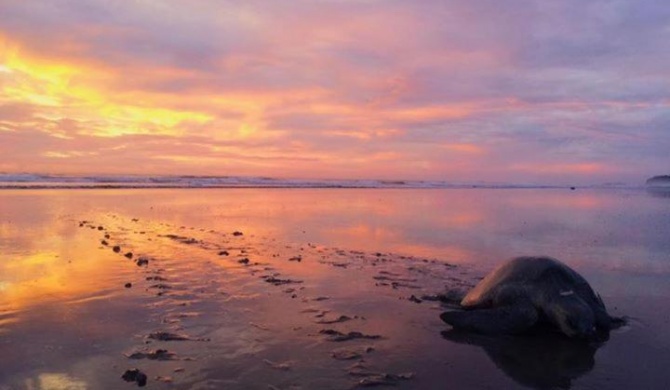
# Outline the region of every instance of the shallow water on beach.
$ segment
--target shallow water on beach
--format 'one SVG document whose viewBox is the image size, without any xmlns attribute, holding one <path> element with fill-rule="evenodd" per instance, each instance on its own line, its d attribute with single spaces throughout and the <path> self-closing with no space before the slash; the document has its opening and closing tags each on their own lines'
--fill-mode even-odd
<svg viewBox="0 0 670 390">
<path fill-rule="evenodd" d="M 402 389 L 467 388 L 513 389 L 518 388 L 664 388 L 670 376 L 665 366 L 670 359 L 670 282 L 670 197 L 638 190 L 492 189 L 176 189 L 88 190 L 0 190 L 0 389 L 68 389 L 133 388 L 120 377 L 127 369 L 138 368 L 148 376 L 147 388 L 212 389 L 348 389 L 365 385 L 393 386 Z M 613 332 L 603 345 L 587 345 L 560 338 L 486 338 L 452 334 L 439 318 L 443 304 L 430 298 L 451 288 L 469 289 L 494 266 L 512 256 L 543 253 L 560 259 L 581 273 L 602 296 L 612 315 L 630 317 L 627 325 Z"/>
</svg>

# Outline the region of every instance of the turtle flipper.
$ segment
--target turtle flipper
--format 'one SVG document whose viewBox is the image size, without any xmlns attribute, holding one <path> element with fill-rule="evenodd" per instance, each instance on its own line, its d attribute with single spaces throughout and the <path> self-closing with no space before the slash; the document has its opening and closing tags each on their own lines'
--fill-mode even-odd
<svg viewBox="0 0 670 390">
<path fill-rule="evenodd" d="M 538 313 L 532 304 L 515 304 L 491 308 L 460 311 L 450 311 L 442 313 L 440 317 L 443 321 L 460 330 L 470 331 L 483 334 L 515 334 L 524 332 L 533 326 L 538 320 Z"/>
</svg>

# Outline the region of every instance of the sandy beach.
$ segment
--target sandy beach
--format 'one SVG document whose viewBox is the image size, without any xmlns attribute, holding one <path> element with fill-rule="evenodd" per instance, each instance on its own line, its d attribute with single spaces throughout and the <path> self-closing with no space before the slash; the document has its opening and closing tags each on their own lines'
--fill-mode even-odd
<svg viewBox="0 0 670 390">
<path fill-rule="evenodd" d="M 663 388 L 668 376 L 663 364 L 669 360 L 667 256 L 670 251 L 665 237 L 670 233 L 668 199 L 640 191 L 480 190 L 233 189 L 211 190 L 5 190 L 0 193 L 0 389 L 164 388 L 193 389 L 343 389 L 377 386 L 404 389 L 475 388 L 515 389 L 520 388 Z M 629 317 L 629 322 L 597 346 L 558 337 L 495 338 L 455 333 L 439 319 L 449 290 L 469 290 L 498 262 L 519 254 L 548 254 L 562 259 L 583 274 L 602 296 L 611 314 Z"/>
</svg>

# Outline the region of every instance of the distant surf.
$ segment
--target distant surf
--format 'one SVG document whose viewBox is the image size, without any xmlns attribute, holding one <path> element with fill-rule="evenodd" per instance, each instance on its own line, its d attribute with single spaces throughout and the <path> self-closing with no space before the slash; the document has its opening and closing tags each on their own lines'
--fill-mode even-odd
<svg viewBox="0 0 670 390">
<path fill-rule="evenodd" d="M 88 188 L 104 189 L 161 188 L 408 188 L 413 189 L 488 188 L 569 188 L 571 186 L 507 183 L 467 182 L 456 182 L 433 180 L 368 180 L 292 179 L 245 176 L 207 176 L 185 175 L 67 175 L 33 174 L 24 173 L 16 174 L 0 173 L 0 189 L 56 189 L 63 188 L 67 189 Z M 623 185 L 600 185 L 591 187 L 623 188 Z"/>
</svg>

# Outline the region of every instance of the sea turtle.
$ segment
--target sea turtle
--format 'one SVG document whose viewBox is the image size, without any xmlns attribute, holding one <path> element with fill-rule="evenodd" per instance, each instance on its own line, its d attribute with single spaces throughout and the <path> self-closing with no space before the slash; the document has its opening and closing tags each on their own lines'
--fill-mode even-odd
<svg viewBox="0 0 670 390">
<path fill-rule="evenodd" d="M 599 331 L 608 331 L 620 320 L 610 317 L 601 299 L 592 289 L 586 280 L 575 271 L 552 257 L 516 257 L 501 265 L 491 272 L 461 300 L 460 305 L 464 310 L 443 312 L 440 318 L 457 329 L 486 334 L 517 334 L 528 330 L 537 324 L 544 323 L 556 328 L 568 337 L 579 338 L 592 338 Z"/>
</svg>

